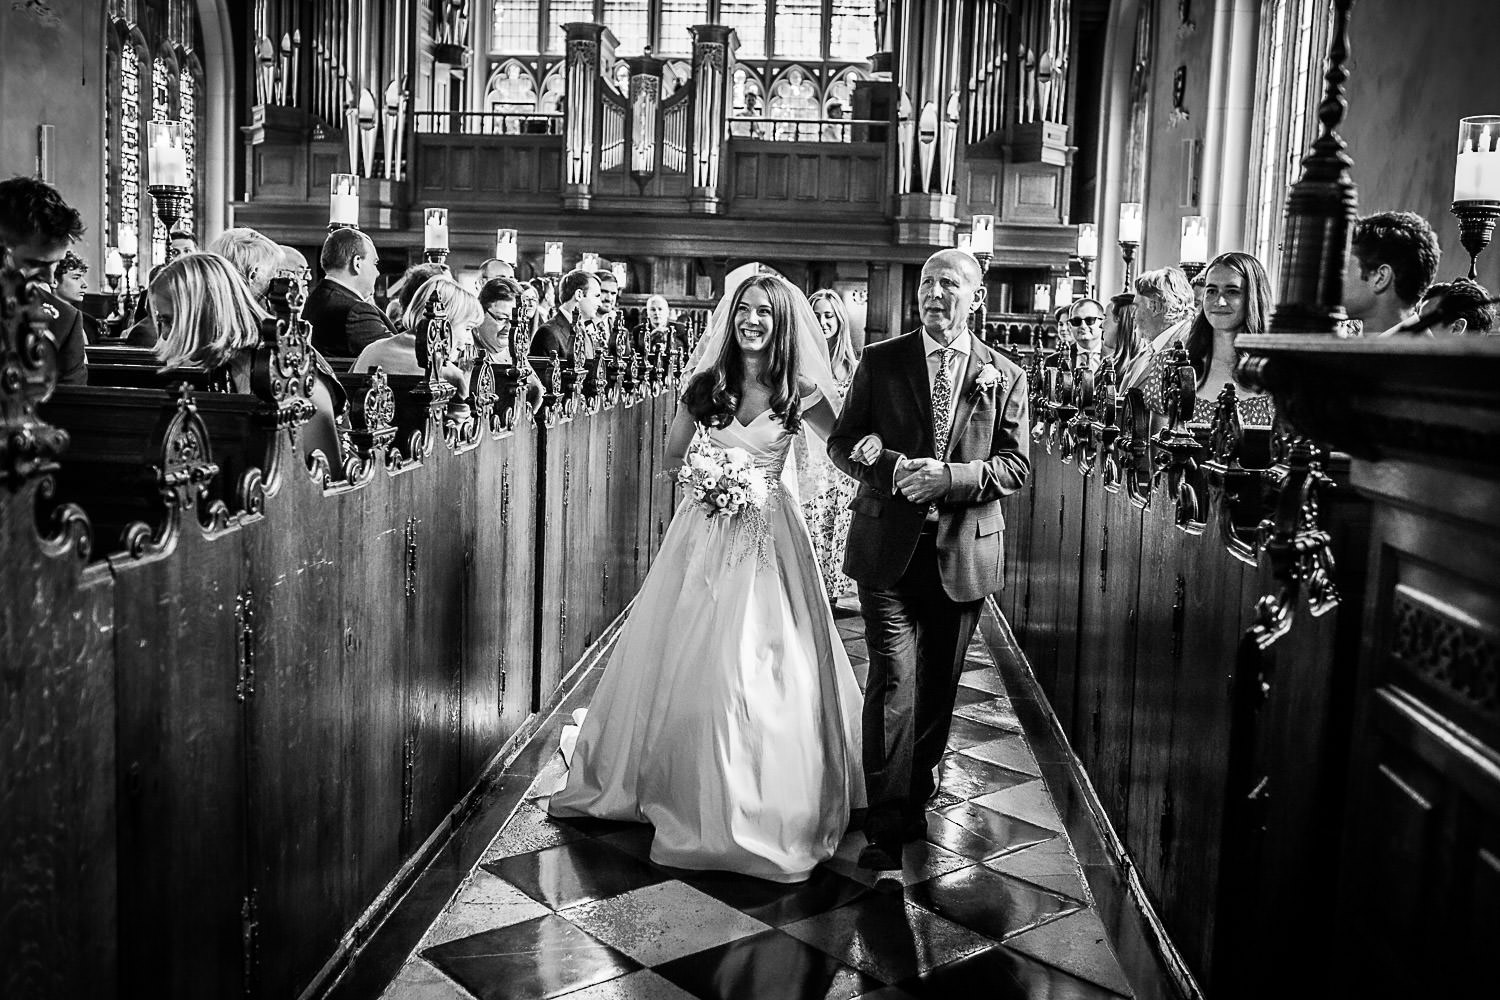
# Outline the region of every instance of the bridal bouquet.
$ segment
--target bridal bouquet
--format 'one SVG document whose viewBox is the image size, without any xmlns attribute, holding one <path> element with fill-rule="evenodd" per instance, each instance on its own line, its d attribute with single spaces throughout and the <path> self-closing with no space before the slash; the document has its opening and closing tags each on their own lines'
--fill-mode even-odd
<svg viewBox="0 0 1500 1000">
<path fill-rule="evenodd" d="M 769 485 L 763 472 L 753 464 L 748 453 L 742 448 L 724 448 L 700 442 L 690 452 L 678 473 L 677 481 L 705 511 L 708 516 L 732 516 L 747 508 L 760 509 L 769 498 Z"/>
</svg>

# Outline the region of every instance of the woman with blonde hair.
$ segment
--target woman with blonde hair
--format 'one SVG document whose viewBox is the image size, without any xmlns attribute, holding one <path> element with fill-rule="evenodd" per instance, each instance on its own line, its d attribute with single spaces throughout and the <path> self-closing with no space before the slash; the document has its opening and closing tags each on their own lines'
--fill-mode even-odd
<svg viewBox="0 0 1500 1000">
<path fill-rule="evenodd" d="M 195 364 L 209 371 L 211 391 L 250 393 L 255 349 L 261 346 L 261 325 L 271 315 L 258 304 L 249 285 L 227 260 L 213 253 L 185 253 L 163 267 L 149 287 L 148 299 L 158 338 L 155 349 L 165 371 Z M 335 412 L 335 397 L 321 372 L 314 380 L 311 397 L 316 413 L 303 432 L 306 451 L 321 450 L 334 470 L 341 469 L 342 461 Z"/>
<path fill-rule="evenodd" d="M 839 385 L 846 387 L 852 378 L 854 369 L 858 359 L 852 341 L 851 324 L 846 304 L 838 293 L 831 289 L 822 289 L 812 294 L 809 299 L 826 341 L 834 376 Z"/>
<path fill-rule="evenodd" d="M 825 456 L 812 453 L 800 440 L 796 455 L 799 469 L 803 511 L 822 570 L 826 593 L 831 603 L 854 592 L 854 585 L 842 572 L 843 553 L 852 516 L 848 508 L 858 484 L 838 470 Z M 834 379 L 841 394 L 847 391 L 858 360 L 853 346 L 849 314 L 842 296 L 832 289 L 821 289 L 808 298 L 826 343 Z"/>
<path fill-rule="evenodd" d="M 400 333 L 368 345 L 359 356 L 350 371 L 365 372 L 379 365 L 387 374 L 420 375 L 423 370 L 417 359 L 417 336 L 423 329 L 428 306 L 435 302 L 442 307 L 450 329 L 452 354 L 442 373 L 443 378 L 454 385 L 460 398 L 466 398 L 469 390 L 466 372 L 455 362 L 458 357 L 472 354 L 474 345 L 473 331 L 483 319 L 483 311 L 476 296 L 448 275 L 434 275 L 423 282 L 411 297 L 399 321 Z"/>
</svg>

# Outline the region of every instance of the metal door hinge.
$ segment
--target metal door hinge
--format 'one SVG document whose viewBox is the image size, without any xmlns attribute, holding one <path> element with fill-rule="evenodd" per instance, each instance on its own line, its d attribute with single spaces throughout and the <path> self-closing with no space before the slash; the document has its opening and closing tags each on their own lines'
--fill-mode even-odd
<svg viewBox="0 0 1500 1000">
<path fill-rule="evenodd" d="M 416 593 L 416 578 L 418 551 L 417 536 L 417 519 L 413 517 L 408 517 L 405 524 L 404 545 L 404 559 L 405 595 L 409 598 L 414 597 Z"/>
<path fill-rule="evenodd" d="M 254 696 L 255 684 L 256 621 L 254 607 L 253 591 L 247 587 L 237 595 L 234 608 L 237 676 L 235 690 L 236 700 L 242 703 Z"/>
</svg>

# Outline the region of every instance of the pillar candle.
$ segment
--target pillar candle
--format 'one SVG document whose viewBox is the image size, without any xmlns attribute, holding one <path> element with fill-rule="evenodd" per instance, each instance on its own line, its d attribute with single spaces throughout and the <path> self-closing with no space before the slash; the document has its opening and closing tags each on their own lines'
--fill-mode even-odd
<svg viewBox="0 0 1500 1000">
<path fill-rule="evenodd" d="M 424 248 L 430 250 L 449 250 L 448 215 L 448 210 L 444 208 L 430 208 L 425 211 Z"/>
<path fill-rule="evenodd" d="M 1500 116 L 1484 116 L 1462 120 L 1460 124 L 1460 141 L 1455 170 L 1454 201 L 1500 201 L 1500 149 L 1495 148 L 1500 141 Z"/>
<path fill-rule="evenodd" d="M 974 215 L 971 221 L 971 252 L 977 256 L 987 256 L 992 255 L 994 250 L 993 215 Z"/>
<path fill-rule="evenodd" d="M 518 263 L 517 242 L 517 231 L 513 229 L 497 229 L 494 257 L 513 266 Z"/>
<path fill-rule="evenodd" d="M 561 274 L 563 269 L 563 242 L 547 242 L 545 246 L 544 261 L 544 273 L 554 275 Z"/>
<path fill-rule="evenodd" d="M 1142 207 L 1140 203 L 1126 202 L 1120 204 L 1118 242 L 1140 244 L 1142 231 Z"/>
<path fill-rule="evenodd" d="M 1084 223 L 1077 226 L 1076 255 L 1082 259 L 1096 259 L 1098 255 L 1098 237 L 1096 224 L 1090 223 Z"/>
<path fill-rule="evenodd" d="M 346 173 L 335 173 L 330 176 L 330 204 L 329 223 L 357 227 L 359 218 L 359 184 L 357 175 Z"/>
<path fill-rule="evenodd" d="M 182 145 L 182 127 L 180 122 L 152 122 L 148 124 L 150 143 L 148 150 L 148 168 L 147 175 L 148 185 L 159 185 L 188 187 L 188 180 L 185 150 Z"/>
<path fill-rule="evenodd" d="M 1208 245 L 1206 221 L 1205 216 L 1184 216 L 1181 225 L 1181 236 L 1179 261 L 1189 263 L 1206 263 L 1208 258 Z"/>
</svg>

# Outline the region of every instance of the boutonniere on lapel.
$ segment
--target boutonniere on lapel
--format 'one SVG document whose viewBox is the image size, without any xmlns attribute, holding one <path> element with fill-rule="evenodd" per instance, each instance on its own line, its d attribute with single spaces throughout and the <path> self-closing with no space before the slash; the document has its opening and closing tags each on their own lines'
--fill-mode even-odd
<svg viewBox="0 0 1500 1000">
<path fill-rule="evenodd" d="M 977 374 L 975 382 L 970 394 L 970 402 L 976 402 L 982 393 L 993 390 L 999 393 L 1005 392 L 1006 382 L 1005 375 L 990 363 L 986 362 Z"/>
</svg>

